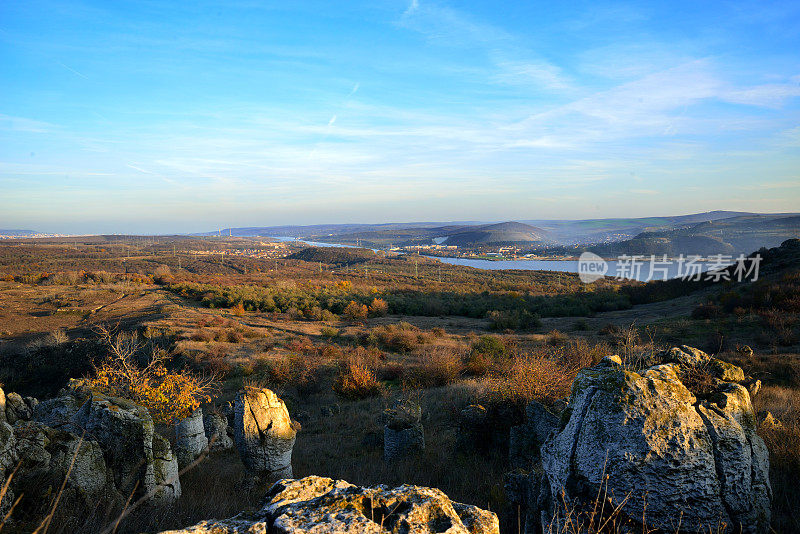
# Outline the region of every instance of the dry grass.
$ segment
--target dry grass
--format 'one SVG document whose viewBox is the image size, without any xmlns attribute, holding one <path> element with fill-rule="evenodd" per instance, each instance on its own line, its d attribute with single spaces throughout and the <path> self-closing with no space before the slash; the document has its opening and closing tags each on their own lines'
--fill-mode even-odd
<svg viewBox="0 0 800 534">
<path fill-rule="evenodd" d="M 800 478 L 800 390 L 777 386 L 765 386 L 754 400 L 754 406 L 757 412 L 770 411 L 782 424 L 774 429 L 762 424 L 758 432 L 764 440 L 770 452 L 770 475 L 773 493 L 773 528 L 779 532 L 800 531 L 800 490 L 797 483 Z"/>
</svg>

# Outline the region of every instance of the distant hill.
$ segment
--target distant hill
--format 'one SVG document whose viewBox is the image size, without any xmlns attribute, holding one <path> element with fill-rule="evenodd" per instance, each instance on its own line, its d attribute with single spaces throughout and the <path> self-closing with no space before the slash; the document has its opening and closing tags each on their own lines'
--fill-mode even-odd
<svg viewBox="0 0 800 534">
<path fill-rule="evenodd" d="M 746 215 L 754 215 L 747 212 L 719 211 L 676 216 L 633 218 L 591 219 L 581 220 L 525 220 L 521 222 L 544 228 L 554 241 L 565 244 L 597 243 L 630 239 L 644 232 L 650 231 L 669 230 L 689 226 L 703 222 L 713 221 Z"/>
<path fill-rule="evenodd" d="M 516 222 L 493 223 L 469 221 L 447 222 L 420 222 L 373 224 L 328 224 L 301 226 L 277 226 L 234 228 L 194 235 L 211 235 L 296 237 L 311 241 L 385 248 L 391 245 L 419 245 L 437 243 L 467 247 L 474 245 L 521 244 L 602 245 L 636 240 L 636 249 L 659 250 L 679 250 L 695 248 L 706 253 L 727 253 L 731 250 L 745 251 L 761 242 L 770 232 L 764 229 L 761 235 L 747 242 L 745 236 L 755 228 L 747 228 L 747 220 L 752 224 L 800 215 L 796 213 L 760 215 L 746 212 L 712 211 L 701 213 L 661 217 L 566 220 L 523 220 Z M 717 224 L 726 227 L 721 221 L 734 221 L 733 226 L 744 224 L 739 230 L 717 231 Z M 731 242 L 729 233 L 739 231 L 742 235 Z M 777 228 L 772 233 L 776 236 L 788 234 Z M 777 244 L 774 239 L 770 238 L 769 244 Z M 687 232 L 699 226 L 699 230 Z"/>
<path fill-rule="evenodd" d="M 522 245 L 542 242 L 546 240 L 546 232 L 540 228 L 518 222 L 506 222 L 502 223 L 474 227 L 451 234 L 442 243 L 446 245 L 455 245 L 461 247 L 468 247 L 486 245 Z"/>
<path fill-rule="evenodd" d="M 11 236 L 27 236 L 34 235 L 38 233 L 37 231 L 21 229 L 0 229 L 0 235 Z"/>
<path fill-rule="evenodd" d="M 257 227 L 226 228 L 221 230 L 194 234 L 199 236 L 228 235 L 244 237 L 267 236 L 284 237 L 309 238 L 340 236 L 367 233 L 387 233 L 395 231 L 406 231 L 412 229 L 418 229 L 422 230 L 450 226 L 465 226 L 485 223 L 472 221 L 464 222 L 418 222 L 398 223 L 364 224 L 357 223 L 349 224 L 328 224 L 295 226 L 289 225 Z"/>
<path fill-rule="evenodd" d="M 603 256 L 666 254 L 670 256 L 687 255 L 734 255 L 745 254 L 763 247 L 769 248 L 778 246 L 783 242 L 789 239 L 800 237 L 800 215 L 759 215 L 749 214 L 740 216 L 705 222 L 673 230 L 650 232 L 644 232 L 629 240 L 613 243 L 588 247 L 589 250 Z"/>
</svg>

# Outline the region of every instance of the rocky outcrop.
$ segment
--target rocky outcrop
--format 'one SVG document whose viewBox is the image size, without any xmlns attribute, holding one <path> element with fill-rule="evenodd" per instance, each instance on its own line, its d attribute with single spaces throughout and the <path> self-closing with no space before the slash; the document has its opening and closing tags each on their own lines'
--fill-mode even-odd
<svg viewBox="0 0 800 534">
<path fill-rule="evenodd" d="M 232 431 L 229 426 L 227 418 L 223 414 L 213 411 L 203 416 L 203 422 L 204 430 L 208 445 L 211 450 L 227 450 L 233 447 Z"/>
<path fill-rule="evenodd" d="M 181 492 L 177 463 L 168 440 L 153 431 L 153 423 L 146 409 L 126 400 L 94 395 L 78 381 L 72 381 L 69 387 L 61 391 L 58 397 L 41 402 L 33 398 L 0 391 L 0 400 L 6 399 L 5 421 L 0 421 L 0 475 L 4 479 L 16 468 L 9 490 L 0 503 L 0 512 L 7 512 L 16 495 L 22 496 L 15 514 L 31 518 L 41 517 L 50 512 L 53 495 L 60 493 L 59 504 L 54 521 L 65 531 L 82 531 L 85 518 L 104 510 L 121 509 L 126 500 L 145 497 L 155 503 L 168 503 L 178 498 Z"/>
<path fill-rule="evenodd" d="M 274 480 L 292 477 L 291 457 L 297 431 L 296 426 L 291 420 L 285 404 L 275 393 L 268 389 L 246 388 L 237 395 L 234 408 L 234 441 L 242 461 L 249 472 L 264 480 Z"/>
<path fill-rule="evenodd" d="M 72 525 L 76 528 L 80 526 L 83 517 L 97 508 L 100 502 L 104 506 L 121 505 L 124 501 L 123 495 L 115 487 L 113 474 L 106 464 L 101 446 L 95 441 L 83 438 L 71 432 L 51 428 L 36 422 L 31 421 L 17 423 L 14 428 L 15 441 L 14 454 L 21 461 L 12 482 L 15 493 L 24 497 L 19 506 L 29 514 L 47 514 L 52 496 L 61 490 L 59 522 L 63 528 Z"/>
<path fill-rule="evenodd" d="M 98 442 L 102 448 L 106 462 L 113 473 L 116 487 L 125 495 L 133 493 L 136 498 L 147 495 L 158 501 L 170 502 L 178 498 L 182 492 L 177 475 L 177 462 L 164 439 L 154 434 L 153 421 L 146 409 L 127 400 L 99 395 L 87 399 L 72 419 L 72 424 L 85 432 L 86 436 Z"/>
<path fill-rule="evenodd" d="M 174 451 L 178 462 L 178 466 L 182 468 L 190 464 L 199 457 L 208 449 L 209 442 L 205 432 L 202 409 L 197 408 L 191 415 L 185 418 L 177 420 L 174 425 L 175 433 L 175 447 Z"/>
<path fill-rule="evenodd" d="M 409 401 L 397 404 L 394 408 L 385 410 L 383 414 L 384 428 L 384 461 L 393 462 L 401 458 L 425 449 L 424 430 L 421 422 L 422 412 L 420 405 Z"/>
<path fill-rule="evenodd" d="M 31 419 L 32 415 L 32 410 L 30 405 L 18 394 L 14 392 L 6 394 L 5 403 L 5 416 L 8 423 L 12 425 L 18 421 L 27 421 Z"/>
<path fill-rule="evenodd" d="M 580 371 L 573 384 L 569 406 L 562 414 L 559 430 L 541 448 L 543 474 L 536 499 L 543 530 L 564 522 L 564 508 L 589 513 L 598 495 L 607 495 L 620 510 L 617 522 L 627 522 L 640 529 L 643 516 L 647 528 L 673 532 L 715 529 L 724 524 L 734 532 L 767 532 L 769 527 L 771 491 L 768 476 L 768 454 L 763 441 L 756 434 L 755 418 L 747 389 L 737 383 L 745 378 L 741 369 L 686 346 L 665 351 L 657 357 L 662 363 L 637 371 L 624 368 L 617 356 L 607 357 L 597 366 Z"/>
<path fill-rule="evenodd" d="M 230 519 L 205 521 L 183 530 L 167 531 L 161 534 L 232 534 L 236 533 L 313 534 L 411 533 L 418 534 L 438 533 L 459 534 L 499 534 L 498 518 L 495 514 L 476 507 L 453 502 L 439 489 L 407 485 L 391 489 L 384 486 L 359 487 L 340 480 L 311 476 L 296 480 L 279 480 L 268 492 L 265 505 L 258 512 L 241 514 Z"/>
</svg>

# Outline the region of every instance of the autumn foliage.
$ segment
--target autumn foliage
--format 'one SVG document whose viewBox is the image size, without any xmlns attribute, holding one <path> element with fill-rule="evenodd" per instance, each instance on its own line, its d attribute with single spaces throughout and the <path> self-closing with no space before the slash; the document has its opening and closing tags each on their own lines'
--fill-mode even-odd
<svg viewBox="0 0 800 534">
<path fill-rule="evenodd" d="M 153 350 L 146 365 L 137 364 L 135 355 L 142 347 L 135 335 L 127 336 L 118 334 L 113 336 L 106 328 L 99 330 L 109 349 L 109 356 L 94 368 L 93 376 L 88 379 L 90 387 L 93 391 L 106 395 L 125 398 L 147 408 L 154 422 L 167 424 L 190 415 L 203 403 L 211 401 L 215 386 L 214 376 L 203 376 L 183 370 L 173 371 L 169 370 L 166 365 L 168 357 L 164 351 Z"/>
</svg>

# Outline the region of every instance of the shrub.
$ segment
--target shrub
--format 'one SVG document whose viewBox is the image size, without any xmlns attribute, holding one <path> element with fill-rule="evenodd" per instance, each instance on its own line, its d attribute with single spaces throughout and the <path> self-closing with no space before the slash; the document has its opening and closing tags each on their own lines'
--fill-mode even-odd
<svg viewBox="0 0 800 534">
<path fill-rule="evenodd" d="M 153 280 L 158 284 L 162 285 L 167 284 L 173 281 L 173 278 L 170 267 L 166 265 L 160 265 L 154 269 Z"/>
<path fill-rule="evenodd" d="M 436 387 L 446 385 L 456 380 L 463 370 L 462 356 L 456 351 L 447 347 L 435 347 L 422 353 L 423 359 L 423 364 L 413 369 L 411 373 L 411 381 L 422 387 Z"/>
<path fill-rule="evenodd" d="M 339 330 L 333 327 L 326 326 L 322 328 L 320 333 L 322 337 L 327 338 L 337 338 L 340 334 Z"/>
<path fill-rule="evenodd" d="M 488 373 L 492 365 L 493 360 L 490 355 L 472 352 L 465 357 L 464 368 L 465 373 L 471 376 L 482 376 Z"/>
<path fill-rule="evenodd" d="M 154 349 L 146 366 L 138 366 L 135 360 L 136 353 L 142 348 L 135 336 L 112 335 L 107 329 L 101 332 L 111 355 L 94 368 L 93 376 L 88 379 L 90 388 L 102 394 L 126 398 L 147 408 L 155 423 L 168 423 L 188 416 L 204 402 L 210 402 L 215 388 L 214 376 L 202 376 L 182 370 L 172 372 L 166 368 L 167 356 L 163 351 Z"/>
<path fill-rule="evenodd" d="M 508 346 L 501 338 L 491 335 L 483 335 L 472 345 L 472 353 L 483 354 L 493 358 L 504 358 L 510 356 L 510 351 Z"/>
<path fill-rule="evenodd" d="M 360 304 L 354 301 L 350 301 L 350 302 L 345 308 L 343 312 L 344 317 L 352 322 L 360 323 L 366 320 L 368 315 L 368 309 L 366 305 Z"/>
<path fill-rule="evenodd" d="M 552 346 L 560 346 L 565 344 L 569 339 L 567 335 L 563 333 L 558 330 L 553 330 L 547 334 L 547 343 Z"/>
<path fill-rule="evenodd" d="M 381 316 L 386 316 L 388 313 L 388 305 L 386 301 L 375 297 L 369 307 L 369 314 L 376 317 Z"/>
<path fill-rule="evenodd" d="M 382 383 L 378 380 L 374 372 L 366 366 L 358 363 L 349 363 L 342 368 L 333 385 L 334 391 L 340 396 L 346 399 L 353 400 L 362 399 L 381 395 L 384 390 Z"/>
<path fill-rule="evenodd" d="M 499 378 L 490 379 L 487 384 L 486 396 L 488 403 L 509 403 L 521 408 L 533 400 L 549 403 L 569 395 L 571 385 L 577 370 L 569 368 L 550 358 L 540 355 L 526 355 L 514 359 L 506 375 Z"/>
<path fill-rule="evenodd" d="M 694 308 L 690 316 L 694 319 L 710 319 L 718 317 L 722 315 L 722 308 L 716 304 L 710 303 L 705 304 L 701 304 Z"/>
<path fill-rule="evenodd" d="M 588 331 L 589 329 L 589 325 L 586 319 L 580 319 L 574 323 L 573 328 L 576 331 Z"/>
<path fill-rule="evenodd" d="M 235 316 L 240 317 L 244 316 L 245 312 L 245 309 L 243 304 L 240 300 L 232 307 L 231 311 Z"/>
<path fill-rule="evenodd" d="M 507 330 L 529 329 L 541 326 L 541 320 L 538 315 L 534 314 L 527 310 L 506 310 L 502 311 L 494 310 L 486 314 L 490 321 L 490 329 L 502 331 Z"/>
<path fill-rule="evenodd" d="M 207 342 L 212 342 L 215 338 L 215 334 L 210 330 L 206 328 L 201 328 L 190 335 L 190 339 L 196 341 Z"/>
</svg>

